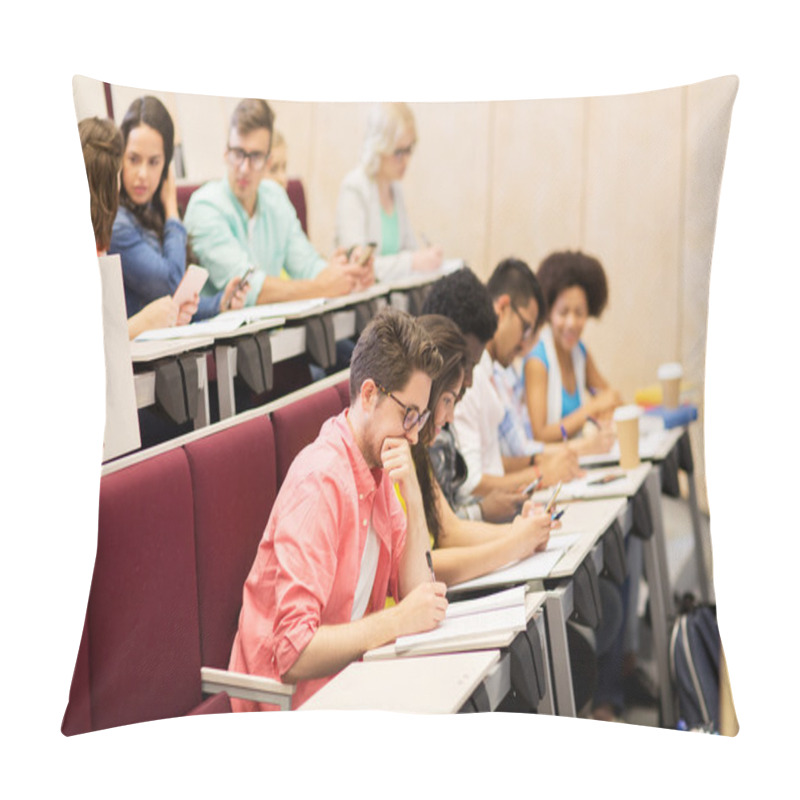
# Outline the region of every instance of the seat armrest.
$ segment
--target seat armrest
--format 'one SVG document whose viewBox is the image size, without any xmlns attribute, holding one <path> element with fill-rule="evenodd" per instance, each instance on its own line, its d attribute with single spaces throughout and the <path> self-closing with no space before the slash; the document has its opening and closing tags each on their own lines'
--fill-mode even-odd
<svg viewBox="0 0 800 800">
<path fill-rule="evenodd" d="M 226 692 L 229 696 L 258 702 L 278 705 L 283 710 L 289 710 L 295 688 L 294 684 L 286 684 L 270 678 L 208 667 L 201 667 L 201 687 L 203 692 L 213 694 L 222 691 Z"/>
</svg>

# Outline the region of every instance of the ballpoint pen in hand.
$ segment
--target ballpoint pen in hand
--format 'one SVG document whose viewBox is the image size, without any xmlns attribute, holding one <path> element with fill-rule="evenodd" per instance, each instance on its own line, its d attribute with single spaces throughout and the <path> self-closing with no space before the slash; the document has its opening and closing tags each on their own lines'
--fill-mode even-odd
<svg viewBox="0 0 800 800">
<path fill-rule="evenodd" d="M 428 549 L 425 554 L 427 563 L 430 571 L 432 580 L 435 582 L 435 576 L 433 568 L 431 553 Z"/>
</svg>

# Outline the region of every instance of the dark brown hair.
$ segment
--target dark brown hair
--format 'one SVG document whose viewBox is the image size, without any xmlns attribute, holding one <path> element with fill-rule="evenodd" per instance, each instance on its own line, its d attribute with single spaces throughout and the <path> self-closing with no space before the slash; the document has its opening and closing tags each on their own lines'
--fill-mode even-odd
<svg viewBox="0 0 800 800">
<path fill-rule="evenodd" d="M 154 231 L 162 242 L 165 222 L 165 212 L 161 199 L 161 189 L 174 154 L 174 124 L 165 106 L 154 96 L 143 96 L 133 101 L 126 113 L 120 126 L 126 148 L 130 131 L 144 124 L 157 131 L 162 137 L 164 156 L 164 165 L 158 185 L 152 198 L 147 205 L 137 205 L 128 195 L 123 184 L 120 189 L 120 204 L 129 210 L 144 228 Z"/>
<path fill-rule="evenodd" d="M 407 313 L 391 307 L 386 307 L 376 314 L 361 334 L 351 357 L 350 376 L 350 391 L 351 403 L 357 400 L 364 380 L 371 379 L 390 392 L 404 388 L 414 371 L 421 371 L 434 380 L 442 367 L 442 359 L 431 338 L 415 318 Z"/>
<path fill-rule="evenodd" d="M 239 135 L 243 136 L 255 130 L 263 128 L 269 130 L 271 140 L 274 124 L 274 112 L 265 100 L 248 98 L 240 101 L 235 108 L 231 118 L 231 128 L 235 128 Z"/>
<path fill-rule="evenodd" d="M 432 339 L 442 357 L 442 368 L 432 382 L 428 407 L 431 409 L 431 415 L 420 433 L 418 443 L 412 446 L 412 452 L 423 501 L 428 529 L 434 538 L 434 542 L 438 545 L 441 523 L 435 498 L 434 479 L 428 448 L 433 443 L 435 432 L 435 414 L 436 406 L 444 393 L 451 390 L 458 380 L 463 377 L 469 357 L 467 343 L 457 324 L 447 317 L 440 315 L 424 315 L 418 318 L 419 323 Z"/>
<path fill-rule="evenodd" d="M 109 246 L 113 224 L 117 212 L 119 199 L 118 188 L 118 178 L 123 150 L 123 140 L 119 131 L 111 120 L 93 117 L 80 120 L 78 127 L 90 194 L 90 212 L 97 250 L 104 251 Z"/>
</svg>

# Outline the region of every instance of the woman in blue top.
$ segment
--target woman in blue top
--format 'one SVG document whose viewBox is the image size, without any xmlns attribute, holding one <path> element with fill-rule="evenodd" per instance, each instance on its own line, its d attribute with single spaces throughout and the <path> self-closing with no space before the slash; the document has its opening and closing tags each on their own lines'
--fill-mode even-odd
<svg viewBox="0 0 800 800">
<path fill-rule="evenodd" d="M 124 143 L 119 209 L 113 224 L 109 253 L 120 253 L 127 311 L 129 318 L 156 298 L 174 293 L 185 272 L 187 260 L 187 235 L 178 213 L 177 194 L 172 160 L 174 145 L 174 124 L 164 105 L 156 97 L 146 96 L 133 101 L 120 126 Z M 223 290 L 210 297 L 194 298 L 181 306 L 177 324 L 183 324 L 215 315 L 221 311 L 243 307 L 244 289 L 237 293 L 238 278 L 231 280 Z"/>
<path fill-rule="evenodd" d="M 524 372 L 525 398 L 534 439 L 544 442 L 556 442 L 580 432 L 587 421 L 604 421 L 621 401 L 618 392 L 609 387 L 580 338 L 589 315 L 598 318 L 607 303 L 608 291 L 605 273 L 599 261 L 580 252 L 565 251 L 551 254 L 540 265 L 536 274 L 545 296 L 549 326 L 542 331 L 539 342 L 526 358 L 523 368 Z"/>
</svg>

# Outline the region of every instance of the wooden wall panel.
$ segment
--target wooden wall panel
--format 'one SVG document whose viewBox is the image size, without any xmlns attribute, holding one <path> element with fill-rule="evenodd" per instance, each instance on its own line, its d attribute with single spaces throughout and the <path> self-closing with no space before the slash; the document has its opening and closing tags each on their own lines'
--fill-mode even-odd
<svg viewBox="0 0 800 800">
<path fill-rule="evenodd" d="M 446 257 L 462 258 L 481 276 L 486 271 L 486 221 L 489 216 L 489 137 L 490 103 L 424 103 L 411 104 L 416 120 L 418 143 L 403 181 L 409 215 L 418 239 L 424 234 L 430 242 L 442 246 Z"/>
<path fill-rule="evenodd" d="M 584 198 L 585 217 L 584 249 L 602 261 L 609 280 L 609 304 L 600 323 L 592 326 L 588 340 L 606 377 L 631 401 L 637 388 L 655 381 L 658 364 L 679 358 L 681 285 L 680 274 L 682 199 L 681 153 L 682 106 L 680 89 L 620 97 L 593 98 L 588 101 L 587 134 L 587 165 Z"/>
<path fill-rule="evenodd" d="M 490 192 L 491 200 L 489 223 L 489 272 L 503 258 L 512 255 L 523 259 L 535 270 L 543 258 L 554 250 L 579 247 L 580 243 L 582 194 L 585 165 L 584 150 L 585 100 L 562 100 L 501 102 L 493 104 L 494 111 Z"/>
</svg>

